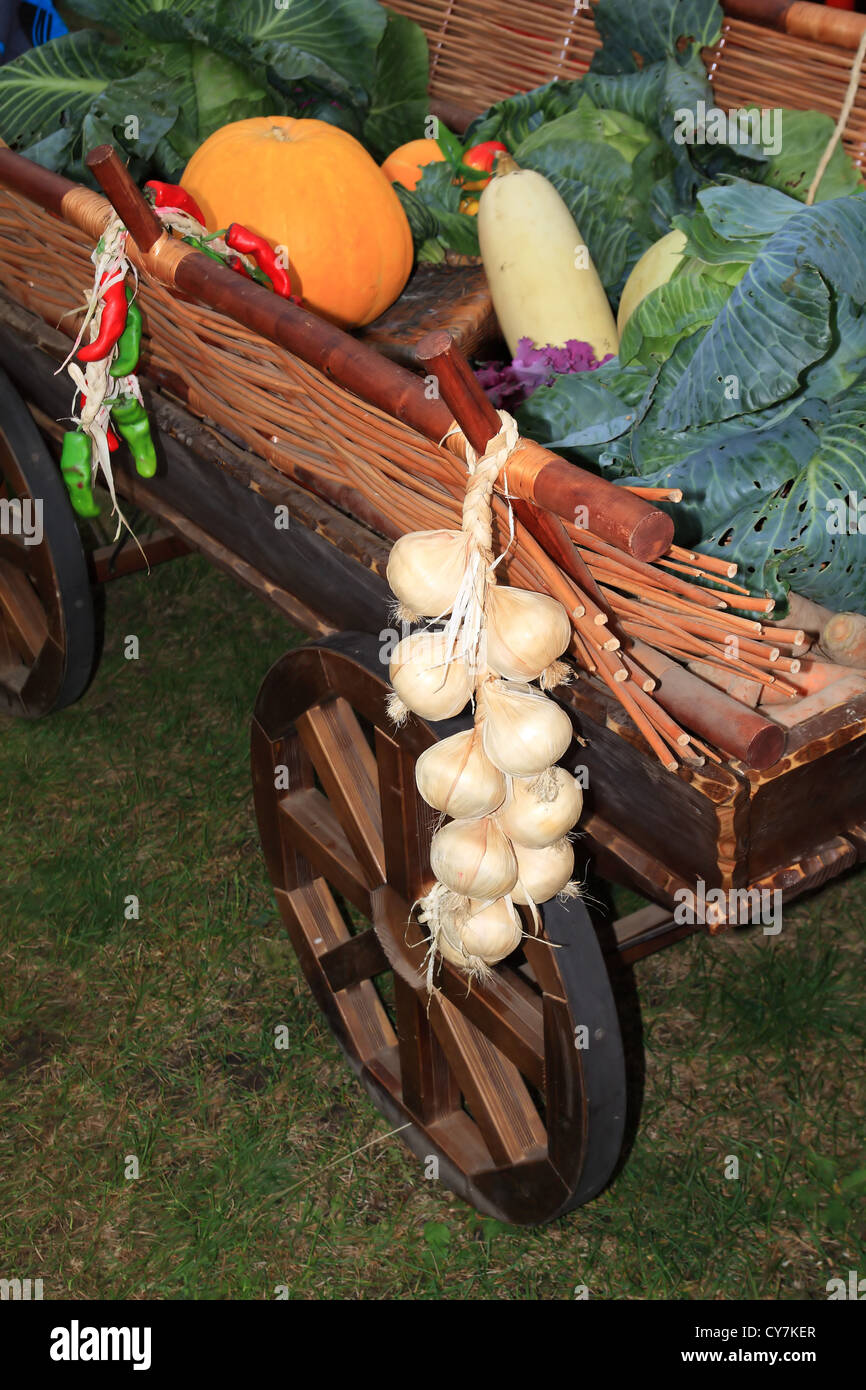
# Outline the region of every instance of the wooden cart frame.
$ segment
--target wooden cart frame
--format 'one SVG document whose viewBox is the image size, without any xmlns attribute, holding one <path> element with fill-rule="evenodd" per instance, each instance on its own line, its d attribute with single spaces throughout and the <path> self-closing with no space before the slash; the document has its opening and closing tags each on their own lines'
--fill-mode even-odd
<svg viewBox="0 0 866 1390">
<path fill-rule="evenodd" d="M 606 690 L 583 676 L 564 699 L 580 738 L 570 758 L 588 770 L 587 812 L 579 826 L 602 874 L 636 888 L 658 905 L 610 928 L 593 923 L 583 905 L 547 904 L 542 931 L 477 987 L 445 964 L 430 999 L 422 965 L 427 944 L 409 909 L 428 880 L 432 814 L 414 790 L 414 761 L 425 746 L 456 728 L 412 721 L 398 734 L 386 722 L 382 631 L 387 628 L 386 542 L 348 489 L 337 507 L 302 487 L 305 438 L 298 434 L 291 478 L 265 438 L 254 442 L 167 353 L 145 357 L 145 384 L 162 463 L 156 478 L 145 483 L 120 460 L 118 491 L 161 525 L 144 547 L 152 564 L 193 548 L 256 592 L 314 640 L 276 663 L 260 690 L 252 722 L 252 772 L 262 845 L 277 900 L 309 983 L 353 1069 L 375 1102 L 421 1159 L 437 1158 L 441 1178 L 481 1210 L 520 1224 L 549 1220 L 595 1196 L 612 1177 L 633 1124 L 612 972 L 700 927 L 675 922 L 671 910 L 682 888 L 772 888 L 790 899 L 866 858 L 866 697 L 859 697 L 794 728 L 784 758 L 766 773 L 736 763 L 666 772 Z M 5 498 L 43 502 L 46 534 L 38 547 L 0 535 L 0 700 L 7 713 L 31 718 L 63 708 L 85 690 L 98 657 L 90 587 L 137 567 L 132 548 L 86 555 L 52 455 L 68 410 L 68 387 L 55 371 L 69 349 L 54 308 L 76 302 L 67 287 L 86 284 L 89 244 L 111 210 L 98 196 L 0 150 L 0 471 Z M 311 393 L 318 378 L 374 427 L 393 416 L 413 441 L 440 437 L 443 417 L 399 362 L 428 323 L 398 310 L 371 340 L 394 361 L 301 313 L 195 256 L 163 269 L 170 254 L 156 227 L 134 208 L 126 219 L 145 286 L 144 311 L 164 323 L 207 304 L 206 333 L 240 322 L 287 369 L 294 363 Z M 562 55 L 505 36 L 523 66 L 483 80 L 472 94 L 454 54 L 466 27 L 484 22 L 484 4 L 395 4 L 424 23 L 432 40 L 434 93 L 454 123 L 507 90 L 582 70 L 595 43 L 591 21 L 562 4 L 556 33 Z M 742 66 L 720 62 L 721 50 L 774 45 L 767 23 L 840 82 L 865 21 L 804 4 L 736 2 L 719 52 L 706 60 L 729 104 L 744 100 Z M 28 280 L 25 240 L 63 234 L 73 265 L 57 265 L 59 289 Z M 847 139 L 862 152 L 866 115 L 862 94 Z M 288 509 L 291 543 L 273 525 L 274 507 Z M 805 78 L 799 105 L 816 105 Z M 479 292 L 475 272 L 459 292 Z"/>
</svg>

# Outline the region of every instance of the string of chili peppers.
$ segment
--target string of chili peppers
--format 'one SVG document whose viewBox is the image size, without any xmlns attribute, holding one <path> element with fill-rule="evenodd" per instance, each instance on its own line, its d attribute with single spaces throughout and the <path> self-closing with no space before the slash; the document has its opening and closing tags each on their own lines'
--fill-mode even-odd
<svg viewBox="0 0 866 1390">
<path fill-rule="evenodd" d="M 141 313 L 135 302 L 135 290 L 126 283 L 131 268 L 125 254 L 127 231 L 120 219 L 113 219 L 91 256 L 95 266 L 94 284 L 81 330 L 66 365 L 80 395 L 80 414 L 72 417 L 77 427 L 65 433 L 60 468 L 75 512 L 87 520 L 101 514 L 92 488 L 101 473 L 112 499 L 112 514 L 118 516 L 117 536 L 126 522 L 117 500 L 110 457 L 124 440 L 130 448 L 138 475 L 148 478 L 156 474 L 157 458 L 137 375 L 142 333 Z M 290 273 L 281 256 L 266 240 L 237 223 L 209 234 L 200 207 L 181 186 L 151 180 L 144 189 L 162 222 L 190 245 L 297 304 L 302 301 L 292 293 Z M 80 345 L 88 326 L 92 332 L 90 342 Z"/>
<path fill-rule="evenodd" d="M 60 468 L 75 512 L 84 518 L 96 518 L 101 510 L 92 490 L 100 474 L 111 496 L 112 514 L 118 516 L 117 537 L 123 525 L 130 529 L 118 503 L 110 456 L 120 447 L 120 437 L 128 443 L 139 475 L 152 478 L 157 469 L 157 458 L 137 376 L 142 330 L 141 314 L 135 302 L 135 289 L 126 282 L 131 268 L 125 253 L 128 232 L 120 220 L 114 218 L 91 255 L 95 266 L 94 285 L 75 345 L 65 365 L 77 389 L 79 414 L 72 413 L 76 428 L 64 434 Z M 88 327 L 91 341 L 80 345 Z"/>
<path fill-rule="evenodd" d="M 267 240 L 237 223 L 210 233 L 207 230 L 204 215 L 193 197 L 180 186 L 152 180 L 145 185 L 145 192 L 163 223 L 179 234 L 185 242 L 209 257 L 228 265 L 230 269 L 271 289 L 280 296 L 300 305 L 301 299 L 293 293 L 289 269 L 282 256 Z"/>
</svg>

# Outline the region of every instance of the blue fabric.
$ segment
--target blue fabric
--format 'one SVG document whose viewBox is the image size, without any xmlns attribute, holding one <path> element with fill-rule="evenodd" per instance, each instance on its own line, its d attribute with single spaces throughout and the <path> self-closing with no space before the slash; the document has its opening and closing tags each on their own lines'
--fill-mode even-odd
<svg viewBox="0 0 866 1390">
<path fill-rule="evenodd" d="M 0 0 L 0 54 L 7 60 L 17 57 L 31 47 L 39 45 L 68 32 L 67 26 L 57 12 L 51 0 L 30 0 L 30 3 L 20 4 L 15 0 Z"/>
</svg>

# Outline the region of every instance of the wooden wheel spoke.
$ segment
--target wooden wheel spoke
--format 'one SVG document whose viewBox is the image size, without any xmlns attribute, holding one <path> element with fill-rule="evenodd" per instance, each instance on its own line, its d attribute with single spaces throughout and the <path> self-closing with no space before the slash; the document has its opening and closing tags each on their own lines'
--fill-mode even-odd
<svg viewBox="0 0 866 1390">
<path fill-rule="evenodd" d="M 531 1157 L 542 1157 L 546 1151 L 546 1131 L 517 1068 L 444 996 L 436 995 L 432 998 L 430 1013 L 432 1025 L 468 1105 L 495 1162 L 500 1165 L 520 1163 Z"/>
<path fill-rule="evenodd" d="M 48 637 L 48 623 L 42 606 L 24 574 L 6 567 L 0 574 L 0 611 L 10 642 L 27 664 L 34 664 Z"/>
<path fill-rule="evenodd" d="M 415 786 L 414 759 L 398 739 L 376 728 L 376 757 L 380 780 L 382 815 L 386 852 L 387 881 L 405 900 L 412 902 L 432 879 L 429 863 L 429 847 L 438 814 L 423 802 Z"/>
<path fill-rule="evenodd" d="M 279 802 L 284 831 L 293 848 L 310 861 L 316 872 L 324 877 L 366 917 L 371 918 L 370 891 L 363 871 L 342 828 L 326 798 L 316 788 L 303 788 L 286 794 Z"/>
<path fill-rule="evenodd" d="M 34 552 L 38 547 L 28 547 L 21 541 L 16 540 L 13 536 L 0 532 L 0 561 L 13 566 L 18 570 L 28 573 L 33 567 Z"/>
<path fill-rule="evenodd" d="M 374 977 L 390 969 L 389 961 L 383 950 L 375 931 L 372 927 L 329 950 L 319 961 L 330 986 L 335 992 Z"/>
<path fill-rule="evenodd" d="M 305 971 L 319 975 L 324 989 L 329 989 L 324 964 L 339 948 L 353 941 L 327 885 L 321 878 L 288 893 L 278 890 L 276 895 Z M 333 1001 L 345 1031 L 365 1060 L 393 1047 L 395 1043 L 395 1035 L 383 1005 L 371 980 L 364 980 L 328 994 Z"/>
<path fill-rule="evenodd" d="M 484 985 L 476 984 L 468 991 L 463 976 L 450 965 L 444 965 L 436 979 L 443 994 L 460 1014 L 475 1025 L 524 1076 L 540 1090 L 544 1088 L 544 1031 L 542 1009 L 538 1000 L 523 992 L 517 973 L 502 966 Z"/>
<path fill-rule="evenodd" d="M 351 706 L 340 696 L 305 711 L 296 722 L 298 735 L 315 768 L 336 817 L 370 888 L 385 882 L 386 874 L 378 775 L 374 757 Z"/>
<path fill-rule="evenodd" d="M 486 983 L 475 983 L 468 990 L 465 976 L 449 964 L 440 962 L 435 979 L 436 986 L 455 1008 L 471 1022 L 540 1090 L 544 1084 L 544 1027 L 541 1002 L 514 970 L 499 968 Z M 373 894 L 372 903 L 375 923 L 385 952 L 395 971 L 422 997 L 426 1007 L 427 984 L 423 964 L 427 946 L 427 938 L 419 923 L 410 917 L 407 904 L 387 886 Z"/>
<path fill-rule="evenodd" d="M 460 1089 L 428 1016 L 424 1000 L 400 975 L 394 976 L 402 1096 L 404 1103 L 419 1120 L 430 1123 L 460 1108 Z"/>
<path fill-rule="evenodd" d="M 6 687 L 20 692 L 28 674 L 28 668 L 24 663 L 19 652 L 14 647 L 4 623 L 0 620 L 0 667 L 3 683 Z"/>
</svg>

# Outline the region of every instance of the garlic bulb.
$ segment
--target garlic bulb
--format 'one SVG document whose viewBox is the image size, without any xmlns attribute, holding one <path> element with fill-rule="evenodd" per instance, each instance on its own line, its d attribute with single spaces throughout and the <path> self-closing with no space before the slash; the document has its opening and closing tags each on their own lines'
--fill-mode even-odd
<svg viewBox="0 0 866 1390">
<path fill-rule="evenodd" d="M 493 819 L 485 817 L 478 819 L 464 819 L 453 821 L 437 831 L 432 840 L 430 858 L 433 871 L 439 881 L 457 894 L 487 900 L 496 899 L 510 893 L 517 879 L 517 861 L 511 843 Z"/>
<path fill-rule="evenodd" d="M 390 664 L 390 679 L 396 693 L 405 706 L 423 718 L 436 721 L 456 715 L 465 707 L 472 693 L 472 683 L 463 663 L 458 657 L 446 662 L 449 641 L 444 633 L 431 633 L 421 631 L 403 639 L 394 650 Z"/>
<path fill-rule="evenodd" d="M 488 966 L 495 964 L 511 954 L 522 940 L 523 930 L 519 915 L 513 905 L 502 898 L 494 902 L 486 904 L 477 900 L 470 900 L 468 917 L 463 921 L 443 925 L 439 932 L 437 947 L 441 954 L 452 963 L 466 970 L 475 957 Z"/>
<path fill-rule="evenodd" d="M 523 936 L 522 924 L 516 908 L 503 897 L 494 902 L 485 904 L 477 900 L 471 900 L 469 918 L 461 930 L 461 943 L 468 953 L 480 956 L 487 964 L 493 964 L 504 958 L 517 948 Z"/>
<path fill-rule="evenodd" d="M 544 903 L 567 888 L 572 877 L 574 865 L 574 851 L 568 840 L 563 839 L 552 845 L 537 848 L 515 845 L 514 850 L 518 864 L 518 882 L 511 894 L 515 903 L 526 904 L 531 900 L 536 904 Z"/>
<path fill-rule="evenodd" d="M 435 809 L 455 818 L 473 818 L 485 816 L 498 809 L 504 801 L 506 790 L 505 778 L 484 754 L 478 729 L 473 728 L 438 742 L 423 752 L 417 762 L 415 772 L 416 784 L 423 799 Z"/>
<path fill-rule="evenodd" d="M 522 846 L 542 847 L 554 844 L 565 836 L 578 821 L 583 805 L 582 791 L 575 778 L 561 767 L 552 766 L 536 777 L 516 778 L 512 780 L 508 799 L 497 817 L 500 826 L 511 839 Z"/>
<path fill-rule="evenodd" d="M 571 640 L 571 622 L 563 605 L 550 596 L 522 589 L 496 586 L 490 589 L 487 598 L 487 663 L 492 670 L 509 679 L 520 681 L 533 681 L 566 651 Z"/>
<path fill-rule="evenodd" d="M 493 679 L 484 685 L 482 739 L 484 751 L 491 762 L 502 771 L 514 777 L 527 777 L 539 774 L 561 757 L 572 741 L 572 726 L 569 717 L 557 704 L 530 685 Z"/>
<path fill-rule="evenodd" d="M 386 571 L 389 585 L 396 597 L 410 614 L 437 618 L 450 612 L 463 579 L 467 561 L 467 536 L 463 531 L 442 530 L 410 533 L 398 539 L 392 548 Z"/>
</svg>

